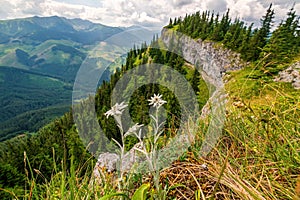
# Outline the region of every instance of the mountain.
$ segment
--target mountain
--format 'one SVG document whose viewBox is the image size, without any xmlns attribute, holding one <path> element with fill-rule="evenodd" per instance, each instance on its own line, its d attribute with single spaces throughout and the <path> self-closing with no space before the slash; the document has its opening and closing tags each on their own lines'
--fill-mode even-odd
<svg viewBox="0 0 300 200">
<path fill-rule="evenodd" d="M 9 138 L 21 133 L 36 131 L 36 130 L 56 117 L 60 116 L 70 108 L 73 83 L 77 72 L 80 66 L 90 52 L 102 41 L 106 40 L 114 35 L 126 32 L 128 28 L 111 27 L 80 19 L 68 19 L 61 17 L 53 16 L 51 17 L 33 17 L 21 19 L 8 20 L 0 21 L 0 86 L 1 90 L 0 105 L 0 141 Z M 116 53 L 120 51 L 120 48 L 115 48 Z M 108 63 L 109 61 L 102 59 L 103 62 Z M 39 121 L 39 123 L 33 123 Z"/>
<path fill-rule="evenodd" d="M 97 24 L 85 20 L 77 19 L 69 19 L 55 16 L 53 17 L 36 17 L 21 19 L 1 21 L 0 24 L 0 35 L 3 35 L 0 46 L 0 64 L 3 66 L 8 66 L 30 70 L 57 77 L 69 81 L 73 80 L 79 66 L 85 58 L 88 51 L 92 49 L 95 44 L 108 38 L 115 34 L 122 33 L 124 29 Z"/>
<path fill-rule="evenodd" d="M 119 33 L 123 31 L 121 28 L 111 27 L 100 24 L 93 23 L 86 20 L 78 19 L 68 19 L 61 17 L 54 16 L 52 17 L 39 17 L 35 16 L 30 18 L 11 20 L 0 21 L 0 33 L 4 36 L 1 43 L 6 44 L 11 42 L 16 43 L 30 44 L 34 43 L 36 44 L 44 42 L 47 40 L 67 40 L 87 45 L 88 44 L 94 44 L 95 42 L 104 40 L 114 34 Z"/>
</svg>

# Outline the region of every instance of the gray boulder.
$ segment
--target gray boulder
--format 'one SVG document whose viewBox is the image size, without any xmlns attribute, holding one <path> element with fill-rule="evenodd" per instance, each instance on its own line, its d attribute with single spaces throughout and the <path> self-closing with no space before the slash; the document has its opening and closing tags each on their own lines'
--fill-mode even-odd
<svg viewBox="0 0 300 200">
<path fill-rule="evenodd" d="M 278 77 L 275 78 L 274 81 L 279 82 L 285 82 L 292 83 L 292 86 L 296 89 L 300 89 L 300 62 L 298 61 L 290 66 L 286 69 L 280 72 L 279 73 Z"/>
<path fill-rule="evenodd" d="M 94 176 L 96 177 L 100 177 L 100 169 L 104 169 L 108 172 L 112 172 L 117 170 L 117 164 L 119 161 L 120 157 L 118 154 L 114 153 L 110 153 L 106 152 L 99 155 L 97 162 L 94 169 Z M 140 152 L 136 150 L 137 148 L 142 149 L 142 144 L 138 143 L 137 143 L 132 149 L 125 154 L 122 160 L 121 169 L 121 170 L 125 172 L 129 171 L 132 167 L 134 163 L 139 162 L 143 159 L 143 157 Z"/>
</svg>

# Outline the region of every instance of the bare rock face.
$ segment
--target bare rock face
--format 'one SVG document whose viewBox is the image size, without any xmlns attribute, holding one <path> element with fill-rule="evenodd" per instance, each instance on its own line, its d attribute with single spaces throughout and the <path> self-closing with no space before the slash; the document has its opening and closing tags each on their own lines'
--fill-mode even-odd
<svg viewBox="0 0 300 200">
<path fill-rule="evenodd" d="M 179 32 L 174 31 L 164 28 L 162 31 L 161 38 L 164 43 L 168 46 L 168 50 L 170 50 L 177 54 L 182 56 L 186 60 L 194 65 L 198 70 L 206 74 L 210 78 L 209 82 L 216 86 L 220 85 L 221 82 L 223 82 L 222 77 L 227 71 L 231 71 L 240 69 L 246 65 L 247 63 L 240 58 L 240 54 L 226 48 L 222 47 L 223 46 L 215 43 L 216 42 L 203 41 L 200 39 L 196 40 Z"/>
<path fill-rule="evenodd" d="M 274 81 L 281 82 L 285 82 L 292 83 L 292 86 L 296 89 L 300 89 L 300 61 L 298 61 L 287 68 L 287 69 L 280 72 L 279 73 L 278 77 L 275 78 Z"/>
</svg>

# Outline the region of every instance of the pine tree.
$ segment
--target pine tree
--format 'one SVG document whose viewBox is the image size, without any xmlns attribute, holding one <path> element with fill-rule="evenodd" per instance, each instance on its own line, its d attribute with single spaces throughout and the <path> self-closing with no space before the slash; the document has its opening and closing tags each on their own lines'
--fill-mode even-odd
<svg viewBox="0 0 300 200">
<path fill-rule="evenodd" d="M 268 38 L 270 33 L 273 21 L 274 15 L 274 10 L 272 9 L 272 5 L 271 3 L 269 7 L 267 10 L 266 14 L 261 20 L 262 25 L 261 28 L 254 32 L 254 33 L 249 43 L 249 52 L 250 52 L 247 57 L 247 60 L 251 60 L 254 61 L 258 59 L 262 50 L 267 43 L 268 42 Z"/>
<path fill-rule="evenodd" d="M 297 36 L 297 32 L 299 32 L 299 19 L 296 14 L 294 10 L 294 8 L 291 8 L 287 15 L 287 19 L 285 21 L 281 22 L 279 26 L 273 33 L 270 39 L 270 41 L 268 45 L 266 45 L 261 56 L 262 57 L 268 55 L 268 56 L 265 60 L 265 62 L 271 62 L 269 61 L 280 63 L 287 62 L 294 56 L 298 53 L 299 53 L 299 45 Z M 275 65 L 271 65 L 269 66 L 273 66 Z"/>
<path fill-rule="evenodd" d="M 169 24 L 167 27 L 168 28 L 172 28 L 173 27 L 173 23 L 171 18 L 170 17 Z"/>
</svg>

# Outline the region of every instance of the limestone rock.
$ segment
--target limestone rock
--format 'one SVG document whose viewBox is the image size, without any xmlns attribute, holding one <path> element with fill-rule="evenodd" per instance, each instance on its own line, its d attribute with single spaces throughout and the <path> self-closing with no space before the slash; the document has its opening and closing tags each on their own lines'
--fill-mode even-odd
<svg viewBox="0 0 300 200">
<path fill-rule="evenodd" d="M 286 69 L 280 72 L 279 73 L 278 77 L 275 78 L 274 81 L 281 82 L 285 82 L 292 83 L 292 86 L 296 89 L 300 89 L 300 61 L 298 61 L 290 66 Z"/>
<path fill-rule="evenodd" d="M 117 162 L 118 164 L 120 158 L 118 154 L 106 152 L 99 155 L 97 162 L 94 169 L 94 176 L 96 177 L 100 177 L 100 174 L 99 170 L 104 169 L 108 172 L 112 172 L 117 170 Z M 125 154 L 122 160 L 121 170 L 127 172 L 125 171 L 129 171 L 134 163 L 141 161 L 142 158 L 143 160 L 143 157 L 140 152 L 136 150 L 137 148 L 142 149 L 142 144 L 140 143 L 136 143 L 133 148 Z"/>
<path fill-rule="evenodd" d="M 98 177 L 99 177 L 99 173 L 98 169 L 103 168 L 104 168 L 109 172 L 113 172 L 116 168 L 116 164 L 119 158 L 119 156 L 117 154 L 113 153 L 105 152 L 107 153 L 100 154 L 97 161 L 94 171 L 95 176 Z"/>
<path fill-rule="evenodd" d="M 168 29 L 164 28 L 162 31 L 161 36 L 162 41 L 168 46 L 172 46 L 169 44 L 174 44 L 173 46 L 178 48 L 170 49 L 180 55 L 186 60 L 191 63 L 194 64 L 197 69 L 202 71 L 213 81 L 213 85 L 218 86 L 222 82 L 223 82 L 222 78 L 227 71 L 231 71 L 240 69 L 248 64 L 240 58 L 240 54 L 233 51 L 225 48 L 221 45 L 217 45 L 217 44 L 213 42 L 203 41 L 200 39 L 196 40 L 191 38 L 190 37 L 178 32 L 174 32 Z"/>
</svg>

